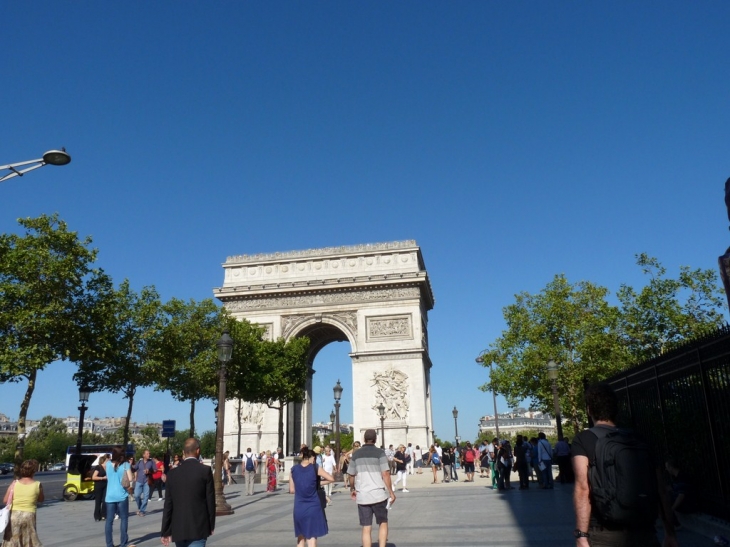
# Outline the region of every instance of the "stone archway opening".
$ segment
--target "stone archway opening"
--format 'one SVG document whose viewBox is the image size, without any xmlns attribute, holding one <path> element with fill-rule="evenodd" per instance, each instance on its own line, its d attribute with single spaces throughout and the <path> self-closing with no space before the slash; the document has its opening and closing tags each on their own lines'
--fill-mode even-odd
<svg viewBox="0 0 730 547">
<path fill-rule="evenodd" d="M 325 322 L 316 322 L 304 327 L 296 333 L 296 337 L 306 337 L 310 339 L 310 348 L 308 357 L 309 373 L 305 389 L 305 400 L 301 403 L 289 405 L 287 416 L 287 427 L 284 431 L 288 454 L 297 451 L 302 443 L 312 446 L 319 443 L 313 431 L 313 424 L 327 421 L 330 411 L 322 412 L 324 405 L 318 403 L 317 397 L 327 401 L 331 407 L 334 403 L 332 389 L 339 378 L 347 390 L 352 385 L 351 376 L 351 357 L 352 347 L 348 338 L 341 328 Z M 333 380 L 332 362 L 324 369 L 318 365 L 317 357 L 326 348 L 325 354 L 332 353 L 337 354 L 340 364 Z M 351 407 L 344 411 L 351 416 Z M 346 402 L 341 402 L 341 413 Z M 318 406 L 320 410 L 318 414 L 314 411 Z"/>
</svg>

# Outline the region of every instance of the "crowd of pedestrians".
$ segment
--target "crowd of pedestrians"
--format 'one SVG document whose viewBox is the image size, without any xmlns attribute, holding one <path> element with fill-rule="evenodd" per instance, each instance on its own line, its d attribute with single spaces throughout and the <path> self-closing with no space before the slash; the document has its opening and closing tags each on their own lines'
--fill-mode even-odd
<svg viewBox="0 0 730 547">
<path fill-rule="evenodd" d="M 667 483 L 651 479 L 654 470 L 636 453 L 633 473 L 623 470 L 634 484 L 649 485 L 629 512 L 617 513 L 606 481 L 612 480 L 616 489 L 626 488 L 619 473 L 597 483 L 590 470 L 608 458 L 610 444 L 632 439 L 634 450 L 642 444 L 615 427 L 615 396 L 608 386 L 597 386 L 586 392 L 588 410 L 596 426 L 579 434 L 572 446 L 567 438 L 560 438 L 553 447 L 543 432 L 529 439 L 519 434 L 514 440 L 496 438 L 479 444 L 442 448 L 437 442 L 426 448 L 402 444 L 384 449 L 376 447 L 377 431 L 366 430 L 362 447 L 358 441 L 337 460 L 331 448 L 301 446 L 298 463 L 289 472 L 288 492 L 294 495 L 293 521 L 297 547 L 316 547 L 317 539 L 330 532 L 325 508 L 331 505 L 336 474 L 343 473 L 345 486 L 356 503 L 363 547 L 372 547 L 373 518 L 378 528 L 377 539 L 379 547 L 386 546 L 388 534 L 388 511 L 396 500 L 395 489 L 407 494 L 408 476 L 432 469 L 432 484 L 460 481 L 474 482 L 477 475 L 492 482 L 490 487 L 501 492 L 512 490 L 512 473 L 516 473 L 520 490 L 528 490 L 535 482 L 540 489 L 553 489 L 555 483 L 575 483 L 576 545 L 658 545 L 653 525 L 658 514 L 664 519 L 665 545 L 676 545 L 674 526 L 679 524 L 677 515 L 695 509 L 690 480 L 673 459 L 666 462 Z M 164 502 L 160 539 L 165 547 L 173 541 L 177 547 L 204 547 L 215 529 L 215 499 L 212 468 L 201 463 L 199 442 L 192 437 L 185 442 L 183 454 L 174 456 L 167 467 L 162 457 L 152 457 L 147 449 L 140 460 L 126 458 L 121 446 L 100 457 L 90 476 L 95 485 L 94 521 L 105 521 L 105 546 L 132 547 L 128 534 L 129 502 L 136 502 L 138 517 L 145 517 L 150 496 L 157 490 L 159 500 Z M 39 464 L 29 459 L 19 467 L 19 479 L 12 482 L 2 501 L 13 509 L 11 524 L 7 526 L 2 547 L 42 547 L 36 531 L 36 505 L 44 500 L 42 484 L 34 478 Z M 241 458 L 240 474 L 245 477 L 246 495 L 253 495 L 255 478 L 260 475 L 267 492 L 276 492 L 284 458 L 281 450 L 254 453 L 250 447 Z M 235 483 L 229 455 L 225 452 L 222 467 L 224 485 Z M 119 521 L 119 544 L 113 541 L 115 520 Z M 554 465 L 559 469 L 557 478 L 552 477 Z"/>
</svg>

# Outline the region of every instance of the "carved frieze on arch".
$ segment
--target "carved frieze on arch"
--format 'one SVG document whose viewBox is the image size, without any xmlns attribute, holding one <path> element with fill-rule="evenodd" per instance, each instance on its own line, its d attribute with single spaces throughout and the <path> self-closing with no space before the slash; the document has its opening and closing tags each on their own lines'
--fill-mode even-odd
<svg viewBox="0 0 730 547">
<path fill-rule="evenodd" d="M 405 421 L 408 416 L 409 407 L 408 376 L 400 370 L 391 368 L 385 371 L 372 373 L 372 386 L 375 388 L 373 409 L 379 417 L 378 407 L 382 403 L 385 407 L 385 420 Z"/>
</svg>

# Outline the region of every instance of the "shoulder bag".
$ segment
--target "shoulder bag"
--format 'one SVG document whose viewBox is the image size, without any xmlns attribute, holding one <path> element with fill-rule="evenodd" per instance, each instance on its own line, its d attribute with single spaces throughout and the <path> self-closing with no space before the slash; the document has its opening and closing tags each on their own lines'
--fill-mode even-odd
<svg viewBox="0 0 730 547">
<path fill-rule="evenodd" d="M 129 469 L 123 469 L 123 473 L 121 481 L 121 484 L 124 489 L 131 494 L 135 493 L 134 492 L 134 487 L 131 483 L 129 476 L 130 472 Z"/>
<path fill-rule="evenodd" d="M 316 480 L 316 484 L 317 492 L 321 507 L 323 511 L 324 511 L 327 504 L 326 495 L 325 491 L 321 485 L 321 478 L 318 473 L 318 468 L 317 464 L 314 464 Z"/>
<path fill-rule="evenodd" d="M 15 483 L 18 481 L 13 481 L 11 487 L 10 492 L 6 506 L 0 511 L 0 535 L 1 537 L 9 526 L 11 509 L 14 491 Z"/>
</svg>

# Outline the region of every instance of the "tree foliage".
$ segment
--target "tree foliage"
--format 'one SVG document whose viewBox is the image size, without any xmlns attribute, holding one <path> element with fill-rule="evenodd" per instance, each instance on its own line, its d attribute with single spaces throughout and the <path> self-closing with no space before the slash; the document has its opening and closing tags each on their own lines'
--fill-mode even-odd
<svg viewBox="0 0 730 547">
<path fill-rule="evenodd" d="M 251 402 L 263 403 L 279 411 L 278 446 L 284 446 L 283 412 L 288 403 L 301 403 L 304 399 L 307 376 L 309 368 L 308 361 L 310 339 L 303 337 L 287 341 L 282 338 L 272 341 L 259 341 L 253 367 L 248 376 L 237 376 L 235 396 Z"/>
<path fill-rule="evenodd" d="M 678 279 L 668 278 L 664 267 L 654 258 L 644 253 L 637 255 L 637 264 L 651 280 L 639 291 L 627 285 L 621 285 L 617 295 L 622 307 L 621 322 L 623 341 L 635 363 L 658 356 L 671 346 L 683 340 L 702 334 L 723 324 L 724 295 L 718 284 L 714 270 L 691 269 L 682 265 Z"/>
<path fill-rule="evenodd" d="M 505 396 L 511 407 L 525 399 L 532 399 L 534 407 L 547 412 L 552 412 L 552 389 L 545 365 L 552 359 L 559 365 L 557 384 L 563 417 L 570 421 L 577 433 L 585 421 L 583 387 L 585 382 L 602 380 L 633 364 L 660 354 L 670 345 L 720 325 L 722 321 L 722 298 L 713 270 L 681 268 L 678 280 L 666 278 L 666 271 L 656 259 L 642 254 L 637 256 L 637 263 L 651 279 L 641 291 L 623 284 L 617 295 L 618 305 L 609 304 L 609 290 L 586 281 L 571 284 L 563 275 L 557 275 L 539 294 L 519 293 L 514 302 L 503 309 L 506 328 L 483 355 L 483 366 L 494 365 L 489 382 L 480 388 L 485 391 L 495 390 Z"/>
<path fill-rule="evenodd" d="M 491 382 L 481 388 L 491 391 L 492 387 L 505 396 L 510 406 L 516 406 L 521 400 L 529 398 L 546 411 L 552 408 L 551 383 L 547 376 L 546 363 L 552 359 L 559 364 L 558 389 L 561 395 L 564 415 L 573 421 L 576 428 L 583 419 L 582 388 L 584 377 L 592 378 L 606 375 L 621 369 L 627 361 L 628 356 L 621 345 L 618 308 L 607 303 L 608 290 L 588 282 L 570 284 L 563 275 L 557 275 L 540 293 L 533 295 L 525 292 L 517 295 L 516 302 L 503 309 L 507 328 L 483 357 L 486 365 L 493 362 L 495 366 L 490 374 Z"/>
<path fill-rule="evenodd" d="M 90 361 L 79 364 L 79 369 L 74 377 L 77 382 L 89 386 L 92 391 L 109 391 L 122 394 L 128 401 L 127 415 L 124 430 L 124 444 L 128 443 L 131 418 L 134 398 L 138 388 L 151 386 L 155 382 L 154 369 L 155 361 L 161 358 L 159 351 L 162 326 L 162 305 L 157 292 L 153 286 L 145 287 L 137 294 L 131 287 L 129 281 L 125 279 L 109 301 L 108 328 L 105 333 L 105 350 L 100 352 L 94 362 Z"/>
<path fill-rule="evenodd" d="M 185 301 L 174 298 L 163 305 L 164 326 L 159 339 L 159 352 L 162 357 L 153 366 L 156 389 L 170 392 L 175 400 L 190 402 L 190 423 L 189 436 L 194 436 L 195 432 L 194 412 L 196 401 L 203 399 L 215 399 L 217 391 L 217 373 L 218 368 L 215 343 L 221 334 L 223 320 L 222 311 L 210 298 L 196 303 L 196 300 Z"/>
<path fill-rule="evenodd" d="M 52 362 L 76 357 L 75 353 L 80 341 L 89 339 L 94 328 L 95 309 L 99 301 L 106 298 L 109 285 L 108 277 L 101 270 L 91 268 L 98 251 L 90 248 L 91 238 L 79 239 L 76 232 L 69 231 L 67 226 L 56 214 L 18 220 L 25 231 L 24 235 L 0 234 L 0 382 L 27 381 L 26 393 L 21 405 L 18 422 L 18 446 L 15 458 L 19 462 L 23 455 L 26 417 L 39 372 Z"/>
</svg>

